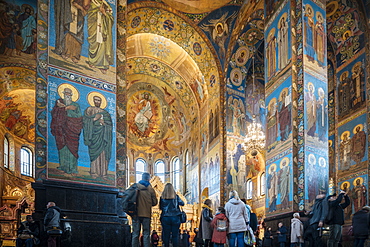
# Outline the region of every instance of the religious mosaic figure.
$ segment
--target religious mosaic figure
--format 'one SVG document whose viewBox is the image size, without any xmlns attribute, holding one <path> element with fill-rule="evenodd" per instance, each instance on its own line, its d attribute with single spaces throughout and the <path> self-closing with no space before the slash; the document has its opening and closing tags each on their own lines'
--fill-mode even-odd
<svg viewBox="0 0 370 247">
<path fill-rule="evenodd" d="M 233 97 L 229 97 L 229 107 L 232 112 L 232 125 L 233 131 L 235 135 L 240 135 L 240 132 L 244 125 L 245 114 L 243 110 L 244 105 L 242 101 L 235 98 L 234 100 Z M 231 103 L 232 101 L 232 105 Z"/>
<path fill-rule="evenodd" d="M 363 178 L 359 177 L 360 178 L 356 178 L 354 183 L 354 187 L 352 190 L 352 195 L 354 207 L 354 211 L 356 212 L 361 209 L 361 208 L 367 204 L 367 190 L 364 184 L 363 183 Z"/>
<path fill-rule="evenodd" d="M 325 141 L 327 140 L 327 136 L 326 138 L 327 132 L 326 128 L 327 124 L 326 125 L 327 118 L 327 114 L 325 100 L 325 94 L 323 89 L 319 87 L 318 91 L 319 99 L 318 97 L 317 104 L 317 124 L 318 134 L 319 140 L 324 142 Z"/>
<path fill-rule="evenodd" d="M 313 202 L 317 195 L 319 191 L 319 185 L 317 180 L 316 169 L 316 159 L 315 155 L 311 153 L 311 154 L 308 155 L 308 168 L 306 169 L 307 173 L 308 181 L 308 199 L 310 203 Z"/>
<path fill-rule="evenodd" d="M 272 29 L 269 34 L 267 42 L 266 52 L 267 60 L 267 72 L 268 78 L 269 78 L 274 75 L 274 74 L 276 70 L 276 44 L 275 29 Z"/>
<path fill-rule="evenodd" d="M 322 66 L 324 66 L 325 62 L 325 52 L 326 42 L 327 42 L 325 33 L 324 20 L 322 15 L 320 12 L 316 12 L 316 17 L 315 34 L 314 45 L 315 51 L 317 55 L 318 63 Z"/>
<path fill-rule="evenodd" d="M 308 84 L 308 90 L 305 96 L 306 100 L 307 116 L 307 135 L 314 137 L 315 136 L 316 128 L 316 122 L 317 114 L 316 116 L 317 108 L 316 109 L 317 105 L 315 94 L 314 95 L 315 90 L 314 86 L 310 81 Z"/>
<path fill-rule="evenodd" d="M 87 39 L 89 44 L 88 63 L 91 67 L 95 67 L 99 69 L 104 75 L 109 68 L 109 66 L 114 64 L 113 42 L 113 38 L 112 29 L 114 23 L 114 19 L 112 9 L 110 5 L 104 0 L 86 0 L 87 3 L 86 6 L 89 6 L 87 13 L 88 37 Z"/>
<path fill-rule="evenodd" d="M 23 41 L 23 46 L 22 51 L 28 54 L 30 54 L 34 53 L 36 49 L 31 45 L 35 42 L 34 38 L 33 31 L 36 31 L 36 20 L 34 16 L 32 15 L 33 13 L 33 8 L 29 5 L 25 4 L 21 6 L 24 12 L 18 17 L 18 23 L 21 34 Z"/>
<path fill-rule="evenodd" d="M 353 202 L 351 201 L 350 200 L 350 205 L 344 209 L 344 218 L 345 220 L 349 220 L 351 216 L 352 212 L 352 206 Z M 352 193 L 350 189 L 350 183 L 347 181 L 346 181 L 342 183 L 341 188 L 342 190 L 346 192 L 349 197 L 352 198 Z"/>
<path fill-rule="evenodd" d="M 366 135 L 364 131 L 363 130 L 363 125 L 361 124 L 359 125 L 357 125 L 353 131 L 354 134 L 351 139 L 351 159 L 356 163 L 360 163 L 364 157 L 366 149 Z"/>
<path fill-rule="evenodd" d="M 345 170 L 349 169 L 350 165 L 350 160 L 351 146 L 351 142 L 350 135 L 349 131 L 344 131 L 341 136 L 340 151 L 340 164 L 341 162 L 340 170 Z"/>
<path fill-rule="evenodd" d="M 287 90 L 283 90 L 281 94 L 280 100 L 279 103 L 279 109 L 278 113 L 279 117 L 280 133 L 280 139 L 281 141 L 285 141 L 288 137 L 291 131 L 291 99 L 289 93 L 287 96 Z"/>
<path fill-rule="evenodd" d="M 351 84 L 351 96 L 350 100 L 352 110 L 353 109 L 357 109 L 362 106 L 365 100 L 365 79 L 363 70 L 361 66 L 362 64 L 363 63 L 359 62 L 354 65 L 352 69 Z"/>
<path fill-rule="evenodd" d="M 276 206 L 278 191 L 278 179 L 276 173 L 276 164 L 272 164 L 268 170 L 267 184 L 269 203 L 268 208 L 269 206 L 269 212 L 277 211 L 276 210 Z"/>
<path fill-rule="evenodd" d="M 138 106 L 139 104 L 138 108 L 139 112 L 136 114 L 135 119 L 135 123 L 139 131 L 143 133 L 148 129 L 150 120 L 151 119 L 153 115 L 151 105 L 150 98 L 150 94 L 148 93 L 144 93 L 143 96 L 143 98 L 139 101 Z"/>
<path fill-rule="evenodd" d="M 339 105 L 342 107 L 339 107 L 339 115 L 342 117 L 346 115 L 349 112 L 350 108 L 350 82 L 349 73 L 350 72 L 346 71 L 342 73 L 340 77 L 340 83 L 338 93 L 339 101 Z"/>
<path fill-rule="evenodd" d="M 83 118 L 84 128 L 84 144 L 88 146 L 90 161 L 90 173 L 93 178 L 99 177 L 103 178 L 107 177 L 108 165 L 112 152 L 113 124 L 111 116 L 105 109 L 107 103 L 105 97 L 99 93 L 93 92 L 88 95 L 88 99 L 90 106 L 85 110 Z"/>
<path fill-rule="evenodd" d="M 79 144 L 79 139 L 81 131 L 83 127 L 83 122 L 82 115 L 79 104 L 75 102 L 79 97 L 78 92 L 73 86 L 67 84 L 63 84 L 58 87 L 58 93 L 61 98 L 57 100 L 51 112 L 52 119 L 51 122 L 51 133 L 55 138 L 59 156 L 59 167 L 57 168 L 68 174 L 74 174 L 78 173 L 77 167 Z"/>
<path fill-rule="evenodd" d="M 275 142 L 277 137 L 278 131 L 278 114 L 276 104 L 276 98 L 274 98 L 270 101 L 269 106 L 269 110 L 267 116 L 267 140 L 266 144 L 269 150 L 270 149 L 273 147 L 271 147 Z"/>
<path fill-rule="evenodd" d="M 314 40 L 314 36 L 313 38 L 314 31 L 313 10 L 311 6 L 307 4 L 306 5 L 304 17 L 304 29 L 305 43 L 304 41 L 305 50 L 307 57 L 309 61 L 314 61 L 315 51 L 313 46 Z"/>
<path fill-rule="evenodd" d="M 279 56 L 278 63 L 279 69 L 282 70 L 288 63 L 288 24 L 286 18 L 286 14 L 284 14 L 281 18 L 279 22 L 278 41 L 278 58 Z"/>
<path fill-rule="evenodd" d="M 289 197 L 290 171 L 289 160 L 288 158 L 284 158 L 281 162 L 280 167 L 281 168 L 279 172 L 278 173 L 278 184 L 279 184 L 278 188 L 278 192 L 280 196 L 281 204 L 281 209 L 285 209 L 289 207 Z"/>
</svg>

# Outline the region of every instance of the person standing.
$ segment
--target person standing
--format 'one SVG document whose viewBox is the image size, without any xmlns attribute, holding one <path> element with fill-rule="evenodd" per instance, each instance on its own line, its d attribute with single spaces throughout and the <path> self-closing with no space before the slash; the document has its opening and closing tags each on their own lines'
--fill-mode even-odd
<svg viewBox="0 0 370 247">
<path fill-rule="evenodd" d="M 154 229 L 152 232 L 151 238 L 151 242 L 152 246 L 151 244 L 152 247 L 156 247 L 158 246 L 159 238 L 159 237 L 156 231 Z"/>
<path fill-rule="evenodd" d="M 162 210 L 161 214 L 160 219 L 162 226 L 162 236 L 163 242 L 165 247 L 169 247 L 170 239 L 171 234 L 172 246 L 174 247 L 178 247 L 179 229 L 181 224 L 180 220 L 180 216 L 181 212 L 179 206 L 184 206 L 184 203 L 176 193 L 171 183 L 167 183 L 164 189 L 160 198 L 159 206 L 160 210 Z"/>
<path fill-rule="evenodd" d="M 207 247 L 211 246 L 212 232 L 211 223 L 213 218 L 211 206 L 212 205 L 212 201 L 210 199 L 206 199 L 202 207 L 203 208 L 201 214 L 200 224 L 199 231 L 200 236 L 199 237 L 204 240 L 204 246 Z"/>
<path fill-rule="evenodd" d="M 60 223 L 61 215 L 61 210 L 60 208 L 56 206 L 55 202 L 48 202 L 47 207 L 47 211 L 44 220 L 44 225 L 46 229 L 47 230 L 56 229 L 60 229 L 61 227 Z M 55 247 L 59 246 L 59 239 L 60 237 L 49 235 L 48 240 L 48 247 Z"/>
<path fill-rule="evenodd" d="M 350 205 L 350 200 L 346 192 L 345 191 L 341 191 L 339 195 L 335 194 L 332 195 L 328 197 L 329 209 L 328 217 L 327 218 L 328 220 L 327 224 L 329 225 L 330 233 L 328 241 L 328 247 L 337 247 L 341 239 L 342 233 L 342 226 L 344 223 L 344 209 Z M 344 196 L 345 202 L 341 203 L 343 198 Z"/>
<path fill-rule="evenodd" d="M 228 220 L 225 214 L 226 214 L 224 207 L 218 207 L 218 210 L 214 218 L 211 223 L 212 229 L 213 227 L 212 242 L 214 243 L 214 247 L 223 247 L 226 242 L 227 234 Z M 221 221 L 223 225 L 223 228 L 219 228 L 220 224 Z"/>
<path fill-rule="evenodd" d="M 22 247 L 24 243 L 26 247 L 32 247 L 39 242 L 38 235 L 39 237 L 39 228 L 37 224 L 33 221 L 33 219 L 32 215 L 27 215 L 26 217 L 26 221 L 22 222 L 21 225 L 17 231 L 18 234 L 18 238 L 16 240 L 16 247 Z M 19 237 L 22 233 L 23 234 L 30 236 L 27 239 Z"/>
<path fill-rule="evenodd" d="M 312 208 L 312 210 L 309 214 L 309 217 L 311 217 L 309 221 L 309 226 L 307 230 L 308 231 L 307 236 L 309 243 L 309 247 L 320 247 L 322 246 L 321 235 L 321 230 L 324 224 L 324 220 L 325 220 L 328 213 L 328 203 L 326 199 L 326 195 L 324 194 L 320 194 L 316 196 L 315 202 Z"/>
<path fill-rule="evenodd" d="M 245 205 L 239 198 L 238 192 L 234 190 L 229 193 L 230 200 L 225 205 L 226 216 L 229 221 L 229 227 L 228 231 L 229 235 L 229 245 L 234 247 L 236 242 L 237 247 L 244 247 L 244 232 L 247 231 L 247 225 L 249 224 L 249 220 L 247 212 Z"/>
<path fill-rule="evenodd" d="M 92 105 L 86 109 L 84 113 L 83 119 L 84 127 L 84 144 L 88 146 L 90 161 L 90 173 L 93 178 L 101 177 L 106 179 L 108 170 L 108 164 L 111 157 L 112 150 L 113 128 L 113 122 L 110 114 L 104 109 L 107 104 L 104 96 L 99 93 L 94 92 L 89 94 L 89 103 Z"/>
<path fill-rule="evenodd" d="M 139 239 L 141 228 L 142 228 L 144 246 L 150 246 L 150 224 L 152 212 L 152 207 L 157 205 L 158 201 L 155 192 L 150 183 L 150 173 L 142 173 L 142 179 L 137 184 L 138 191 L 137 202 L 137 215 L 132 217 L 132 225 L 133 229 L 132 238 L 132 247 L 139 247 Z"/>
<path fill-rule="evenodd" d="M 361 210 L 357 211 L 353 216 L 352 220 L 353 234 L 355 238 L 354 243 L 354 247 L 364 247 L 364 245 L 366 241 L 369 236 L 370 226 L 370 207 L 368 206 L 364 206 Z"/>
<path fill-rule="evenodd" d="M 301 247 L 304 242 L 303 235 L 304 228 L 303 224 L 300 220 L 300 216 L 297 212 L 293 214 L 293 219 L 291 219 L 291 247 Z"/>
<path fill-rule="evenodd" d="M 278 224 L 278 228 L 277 232 L 278 236 L 278 242 L 280 247 L 285 247 L 286 245 L 287 239 L 287 235 L 288 231 L 286 227 L 284 226 L 282 222 L 279 222 Z"/>
<path fill-rule="evenodd" d="M 263 243 L 262 246 L 265 247 L 272 247 L 273 245 L 273 237 L 271 229 L 271 227 L 267 227 L 267 228 L 264 233 Z"/>
<path fill-rule="evenodd" d="M 79 143 L 80 134 L 83 127 L 83 123 L 82 116 L 79 104 L 78 104 L 72 100 L 78 97 L 76 89 L 75 96 L 73 92 L 74 86 L 68 85 L 63 89 L 57 88 L 62 91 L 60 94 L 61 98 L 57 100 L 51 112 L 52 119 L 50 127 L 51 129 L 51 133 L 55 138 L 59 156 L 59 167 L 57 168 L 68 174 L 74 174 L 78 173 L 77 167 Z"/>
</svg>

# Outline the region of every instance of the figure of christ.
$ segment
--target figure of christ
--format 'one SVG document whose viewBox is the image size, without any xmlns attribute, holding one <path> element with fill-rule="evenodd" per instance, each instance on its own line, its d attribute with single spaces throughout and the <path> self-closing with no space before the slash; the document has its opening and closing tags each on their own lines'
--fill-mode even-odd
<svg viewBox="0 0 370 247">
<path fill-rule="evenodd" d="M 356 163 L 360 163 L 364 157 L 366 149 L 366 135 L 364 131 L 363 130 L 362 131 L 360 126 L 356 126 L 353 137 L 351 139 L 351 159 Z"/>
<path fill-rule="evenodd" d="M 135 119 L 135 123 L 139 131 L 143 134 L 144 134 L 147 129 L 148 129 L 150 120 L 151 119 L 153 115 L 151 107 L 150 97 L 149 93 L 144 93 L 143 98 L 138 104 L 138 106 L 139 112 L 136 114 Z"/>
</svg>

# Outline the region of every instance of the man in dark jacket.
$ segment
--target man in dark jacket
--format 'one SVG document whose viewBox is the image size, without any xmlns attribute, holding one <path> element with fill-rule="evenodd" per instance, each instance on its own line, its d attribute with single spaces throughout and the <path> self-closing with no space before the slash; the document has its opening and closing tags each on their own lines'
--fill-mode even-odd
<svg viewBox="0 0 370 247">
<path fill-rule="evenodd" d="M 348 196 L 345 191 L 341 191 L 339 195 L 334 194 L 328 197 L 329 209 L 329 211 L 326 224 L 327 223 L 329 225 L 330 231 L 330 235 L 328 241 L 328 247 L 338 247 L 339 241 L 341 240 L 342 230 L 342 226 L 344 223 L 344 209 L 350 205 L 350 200 Z M 343 197 L 345 198 L 345 202 L 341 203 Z"/>
<path fill-rule="evenodd" d="M 309 247 L 321 247 L 322 245 L 321 237 L 322 229 L 325 220 L 328 213 L 328 203 L 326 199 L 326 195 L 324 194 L 320 194 L 316 196 L 315 202 L 309 215 L 311 218 L 309 222 L 309 226 L 306 233 L 306 236 L 309 242 Z"/>
<path fill-rule="evenodd" d="M 369 235 L 370 225 L 370 219 L 369 215 L 370 211 L 370 207 L 368 206 L 364 206 L 364 207 L 353 215 L 352 223 L 353 229 L 353 234 L 355 238 L 354 247 L 363 247 L 365 242 Z"/>
<path fill-rule="evenodd" d="M 44 225 L 47 231 L 48 230 L 56 228 L 60 229 L 61 210 L 60 208 L 56 206 L 55 202 L 48 202 L 47 207 L 47 211 L 44 220 Z M 48 247 L 55 247 L 57 246 L 57 242 L 59 237 L 51 235 L 49 235 L 48 242 Z"/>
<path fill-rule="evenodd" d="M 32 217 L 31 215 L 27 215 L 26 217 L 26 221 L 22 222 L 17 232 L 18 233 L 18 237 L 16 240 L 16 246 L 18 247 L 22 247 L 24 243 L 26 247 L 31 247 L 35 245 L 33 244 L 38 244 L 39 240 L 38 239 L 39 233 L 39 229 L 38 224 L 34 222 Z M 27 236 L 25 237 L 29 236 L 29 238 L 26 238 L 21 235 Z"/>
<path fill-rule="evenodd" d="M 279 222 L 278 224 L 278 228 L 277 232 L 278 236 L 278 242 L 280 247 L 285 247 L 286 245 L 287 239 L 287 235 L 288 231 L 286 227 L 284 226 L 282 222 Z"/>
<path fill-rule="evenodd" d="M 133 229 L 132 238 L 132 247 L 139 247 L 139 238 L 141 227 L 142 227 L 143 238 L 143 242 L 144 246 L 150 246 L 150 226 L 152 211 L 153 206 L 157 205 L 158 201 L 154 190 L 151 186 L 149 181 L 150 181 L 150 173 L 142 173 L 142 179 L 137 184 L 138 191 L 137 202 L 137 216 L 132 216 L 132 225 Z"/>
</svg>

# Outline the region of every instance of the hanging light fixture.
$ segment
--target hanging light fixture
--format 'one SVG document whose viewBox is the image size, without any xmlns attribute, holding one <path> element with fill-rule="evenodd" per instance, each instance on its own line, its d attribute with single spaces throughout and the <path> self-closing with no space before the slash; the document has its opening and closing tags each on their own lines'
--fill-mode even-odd
<svg viewBox="0 0 370 247">
<path fill-rule="evenodd" d="M 253 116 L 252 123 L 250 123 L 247 127 L 247 133 L 245 137 L 244 144 L 244 148 L 245 152 L 253 154 L 251 155 L 256 157 L 257 153 L 257 152 L 261 152 L 264 150 L 265 146 L 265 135 L 263 131 L 262 125 L 256 121 L 256 117 L 253 111 Z M 251 102 L 255 103 L 254 101 L 255 73 L 255 54 L 253 49 L 252 64 L 252 97 L 253 101 Z"/>
</svg>

